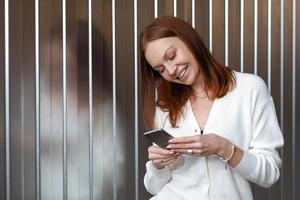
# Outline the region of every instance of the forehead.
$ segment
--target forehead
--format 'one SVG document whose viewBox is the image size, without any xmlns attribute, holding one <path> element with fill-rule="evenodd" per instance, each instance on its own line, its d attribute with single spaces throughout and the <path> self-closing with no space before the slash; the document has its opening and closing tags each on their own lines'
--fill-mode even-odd
<svg viewBox="0 0 300 200">
<path fill-rule="evenodd" d="M 175 48 L 184 45 L 184 43 L 177 37 L 169 37 L 165 38 L 162 38 L 151 41 L 146 45 L 145 52 L 145 57 L 149 63 L 149 64 L 153 65 L 158 61 L 159 61 L 163 58 L 165 51 L 169 49 L 170 47 L 174 47 Z"/>
</svg>

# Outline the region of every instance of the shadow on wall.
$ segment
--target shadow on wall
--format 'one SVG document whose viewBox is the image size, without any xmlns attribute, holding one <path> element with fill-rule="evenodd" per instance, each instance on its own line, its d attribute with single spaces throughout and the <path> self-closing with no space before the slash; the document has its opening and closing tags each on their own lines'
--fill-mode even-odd
<svg viewBox="0 0 300 200">
<path fill-rule="evenodd" d="M 112 115 L 111 107 L 112 75 L 112 71 L 110 63 L 110 58 L 101 29 L 95 25 L 92 26 L 92 94 L 93 109 L 92 113 L 93 119 L 93 158 L 89 160 L 89 149 L 90 151 L 89 134 L 89 36 L 88 21 L 79 20 L 77 21 L 67 22 L 67 27 L 66 56 L 67 62 L 66 67 L 67 73 L 66 77 L 67 85 L 67 118 L 66 122 L 67 126 L 67 171 L 68 197 L 74 199 L 79 197 L 88 199 L 90 190 L 89 183 L 90 179 L 89 174 L 90 165 L 93 164 L 93 188 L 98 188 L 93 191 L 94 198 L 100 198 L 107 192 L 103 184 L 110 184 L 112 181 L 112 168 L 106 161 L 112 159 L 112 155 L 104 152 L 104 145 L 111 143 L 112 133 L 112 128 L 107 121 L 111 121 Z M 44 70 L 51 73 L 42 73 L 41 80 L 41 85 L 49 85 L 45 87 L 47 91 L 41 92 L 41 100 L 52 105 L 45 105 L 50 108 L 41 107 L 41 117 L 48 116 L 41 120 L 47 123 L 41 129 L 41 161 L 42 193 L 47 197 L 54 196 L 62 194 L 46 194 L 50 191 L 46 187 L 50 183 L 62 193 L 62 189 L 63 173 L 63 96 L 63 52 L 62 27 L 60 23 L 51 28 L 50 33 L 50 38 L 41 46 L 49 57 L 49 69 Z"/>
</svg>

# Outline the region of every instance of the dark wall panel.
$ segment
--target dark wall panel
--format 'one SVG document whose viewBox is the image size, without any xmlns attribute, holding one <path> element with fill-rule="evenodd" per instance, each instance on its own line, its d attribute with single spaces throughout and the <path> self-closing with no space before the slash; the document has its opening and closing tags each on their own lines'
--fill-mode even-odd
<svg viewBox="0 0 300 200">
<path fill-rule="evenodd" d="M 5 141 L 6 137 L 5 136 L 5 25 L 4 21 L 5 17 L 4 2 L 4 0 L 0 0 L 0 11 L 1 15 L 0 26 L 0 199 L 5 199 L 6 191 L 6 161 L 5 163 L 6 158 L 5 154 L 6 152 L 5 147 L 6 149 Z"/>
<path fill-rule="evenodd" d="M 67 43 L 67 91 L 67 110 L 68 110 L 66 123 L 68 124 L 67 135 L 68 140 L 67 141 L 67 179 L 68 188 L 67 195 L 69 199 L 88 199 L 90 196 L 90 179 L 89 168 L 91 163 L 89 161 L 89 56 L 89 48 L 88 43 L 89 39 L 88 30 L 88 1 L 82 0 L 77 0 L 76 3 L 72 2 L 67 2 Z"/>
<path fill-rule="evenodd" d="M 195 16 L 195 28 L 198 32 L 200 35 L 200 36 L 208 48 L 209 48 L 209 8 L 209 0 L 204 0 L 202 1 L 195 1 L 195 11 L 196 9 Z"/>
<path fill-rule="evenodd" d="M 115 149 L 116 185 L 115 185 L 117 193 L 116 198 L 120 200 L 125 199 L 135 199 L 135 182 L 133 178 L 135 175 L 135 169 L 134 165 L 135 161 L 135 149 L 134 136 L 135 130 L 134 107 L 135 103 L 134 96 L 134 53 L 134 36 L 133 38 L 134 28 L 133 1 L 120 0 L 116 5 L 115 15 L 116 19 L 115 36 L 116 40 L 115 47 L 115 52 L 116 58 L 115 63 L 116 75 L 115 73 L 116 107 L 116 130 L 115 134 L 116 138 L 115 143 Z"/>
<path fill-rule="evenodd" d="M 254 73 L 254 4 L 253 2 L 255 1 L 244 1 L 244 40 L 243 38 L 244 46 L 244 72 L 250 73 Z"/>
<path fill-rule="evenodd" d="M 192 1 L 190 0 L 177 0 L 177 17 L 178 17 L 182 19 L 183 19 L 191 24 L 192 24 Z"/>
<path fill-rule="evenodd" d="M 174 11 L 173 7 L 174 1 L 172 0 L 166 0 L 164 1 L 157 1 L 158 3 L 157 9 L 158 11 L 158 16 L 162 16 L 167 15 L 174 16 Z"/>
<path fill-rule="evenodd" d="M 283 133 L 285 137 L 285 145 L 283 149 L 283 183 L 282 188 L 283 192 L 282 199 L 292 199 L 293 193 L 292 187 L 293 177 L 293 152 L 292 121 L 292 111 L 293 113 L 292 101 L 292 43 L 292 0 L 286 0 L 284 7 L 284 95 L 284 104 L 283 115 L 284 115 L 282 124 Z"/>
<path fill-rule="evenodd" d="M 10 80 L 10 127 L 11 131 L 10 136 L 10 179 L 11 199 L 35 199 L 36 191 L 36 186 L 35 147 L 35 75 L 35 57 L 34 6 L 34 0 L 24 2 L 20 0 L 10 1 L 10 10 L 9 16 L 10 20 L 10 72 L 9 76 Z"/>
<path fill-rule="evenodd" d="M 22 3 L 14 1 L 15 7 L 10 7 L 10 16 L 15 16 L 10 18 L 10 23 L 15 25 L 10 27 L 10 57 L 13 55 L 15 59 L 9 59 L 10 67 L 10 73 L 9 78 L 10 82 L 9 86 L 10 90 L 10 96 L 9 94 L 10 102 L 10 132 L 11 130 L 10 139 L 10 157 L 15 157 L 10 162 L 10 187 L 11 197 L 17 199 L 23 198 L 23 194 L 22 190 L 24 177 L 22 171 L 23 164 L 22 161 L 22 151 L 23 153 L 22 136 L 23 132 L 21 127 L 22 117 L 21 113 L 22 109 L 21 104 L 21 81 L 22 79 L 21 66 L 23 62 L 22 55 L 22 47 L 18 46 L 22 43 L 22 32 L 21 23 L 19 19 L 21 18 Z"/>
<path fill-rule="evenodd" d="M 41 192 L 41 199 L 53 199 L 62 200 L 64 188 L 63 179 L 63 126 L 62 83 L 62 36 L 62 19 L 61 21 L 62 11 L 61 2 L 57 0 L 51 1 L 44 0 L 40 2 L 40 81 L 40 154 Z"/>
<path fill-rule="evenodd" d="M 229 3 L 229 20 L 228 24 L 229 28 L 228 27 L 229 31 L 228 35 L 229 39 L 228 50 L 229 48 L 228 57 L 228 65 L 234 69 L 238 71 L 240 71 L 240 22 L 240 1 L 238 0 L 230 0 Z"/>
<path fill-rule="evenodd" d="M 268 1 L 258 1 L 258 37 L 257 35 L 258 42 L 257 47 L 258 61 L 257 59 L 258 72 L 257 70 L 258 75 L 264 79 L 267 84 L 268 82 L 268 5 Z"/>
<path fill-rule="evenodd" d="M 111 1 L 107 0 L 104 1 L 99 0 L 93 1 L 92 10 L 92 19 L 93 25 L 92 30 L 93 46 L 92 50 L 93 74 L 93 147 L 93 195 L 95 199 L 113 199 L 113 171 L 111 166 L 113 166 L 113 151 L 112 147 L 113 139 L 113 132 L 112 101 L 113 97 L 112 90 L 112 41 L 112 22 L 110 17 L 106 17 L 112 15 Z"/>
<path fill-rule="evenodd" d="M 221 63 L 225 63 L 225 1 L 223 0 L 215 0 L 213 1 L 212 10 L 212 27 L 213 25 L 212 32 L 212 42 L 213 40 L 212 47 L 212 53 L 215 58 Z"/>
<path fill-rule="evenodd" d="M 258 6 L 257 10 L 258 16 L 258 21 L 257 28 L 258 32 L 257 39 L 257 74 L 264 79 L 265 83 L 268 84 L 268 5 L 268 1 L 258 1 Z M 258 199 L 267 199 L 268 197 L 268 190 L 259 186 L 255 185 L 255 198 Z"/>
<path fill-rule="evenodd" d="M 141 73 L 140 64 L 140 60 L 138 59 L 138 83 L 139 89 L 138 87 L 139 96 L 137 96 L 141 99 L 139 101 L 138 124 L 138 131 L 139 135 L 138 140 L 138 149 L 139 155 L 138 159 L 139 163 L 138 172 L 138 195 L 139 193 L 138 199 L 150 199 L 151 196 L 146 190 L 143 183 L 145 172 L 146 172 L 145 167 L 146 163 L 148 159 L 148 148 L 151 144 L 143 135 L 144 129 L 144 125 L 142 117 L 143 116 L 142 107 L 142 102 L 141 95 L 142 97 L 141 88 L 141 80 L 140 71 Z M 138 10 L 137 15 L 138 13 L 137 24 L 137 35 L 139 36 L 144 27 L 154 19 L 154 6 L 153 1 L 145 1 L 148 3 L 141 3 L 141 1 L 138 1 Z M 139 51 L 137 56 L 141 55 Z"/>
<path fill-rule="evenodd" d="M 280 28 L 280 0 L 274 0 L 276 1 L 272 1 L 271 10 L 272 17 L 271 30 L 272 35 L 271 40 L 271 75 L 270 85 L 271 91 L 270 91 L 274 101 L 278 118 L 280 121 L 281 111 L 281 92 L 280 88 L 281 80 L 281 62 L 280 64 L 281 56 L 280 39 L 281 35 Z M 269 191 L 269 199 L 272 199 L 277 200 L 281 199 L 282 192 L 281 187 L 282 179 L 282 175 L 280 179 Z"/>
</svg>

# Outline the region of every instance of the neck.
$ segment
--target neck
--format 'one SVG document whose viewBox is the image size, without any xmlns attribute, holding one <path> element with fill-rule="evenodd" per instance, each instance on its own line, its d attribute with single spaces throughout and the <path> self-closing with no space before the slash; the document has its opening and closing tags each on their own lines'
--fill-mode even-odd
<svg viewBox="0 0 300 200">
<path fill-rule="evenodd" d="M 199 74 L 192 85 L 191 86 L 192 89 L 194 94 L 195 94 L 195 96 L 201 97 L 206 96 L 206 94 L 204 88 L 203 80 L 201 75 Z"/>
</svg>

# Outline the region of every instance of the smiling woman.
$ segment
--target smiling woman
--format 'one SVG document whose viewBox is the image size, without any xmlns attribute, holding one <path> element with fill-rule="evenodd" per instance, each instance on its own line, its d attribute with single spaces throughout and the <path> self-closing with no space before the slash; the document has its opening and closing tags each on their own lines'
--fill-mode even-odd
<svg viewBox="0 0 300 200">
<path fill-rule="evenodd" d="M 235 84 L 234 72 L 229 68 L 217 62 L 212 56 L 195 30 L 186 22 L 173 17 L 162 17 L 156 19 L 153 23 L 147 26 L 140 37 L 141 63 L 141 67 L 143 82 L 144 108 L 147 109 L 145 116 L 146 127 L 151 128 L 153 124 L 154 107 L 149 96 L 149 91 L 156 87 L 158 94 L 158 104 L 163 108 L 169 110 L 170 119 L 173 126 L 176 127 L 176 122 L 180 114 L 180 110 L 192 94 L 199 96 L 207 95 L 210 100 L 224 96 Z M 178 84 L 170 84 L 170 81 L 176 83 Z"/>
<path fill-rule="evenodd" d="M 281 160 L 276 149 L 283 147 L 283 138 L 277 119 L 273 101 L 263 80 L 255 75 L 237 72 L 217 62 L 205 46 L 197 32 L 186 22 L 178 18 L 165 16 L 156 19 L 144 29 L 140 37 L 141 65 L 143 89 L 144 113 L 144 118 L 147 129 L 162 128 L 168 131 L 173 137 L 166 148 L 161 148 L 155 145 L 148 147 L 148 156 L 149 160 L 146 165 L 147 172 L 144 178 L 145 187 L 153 196 L 152 200 L 178 199 L 182 200 L 207 199 L 237 200 L 242 199 L 249 200 L 254 199 L 248 180 L 264 187 L 270 187 L 278 180 L 280 173 Z M 156 103 L 151 96 L 151 91 L 157 90 L 157 99 Z"/>
</svg>

